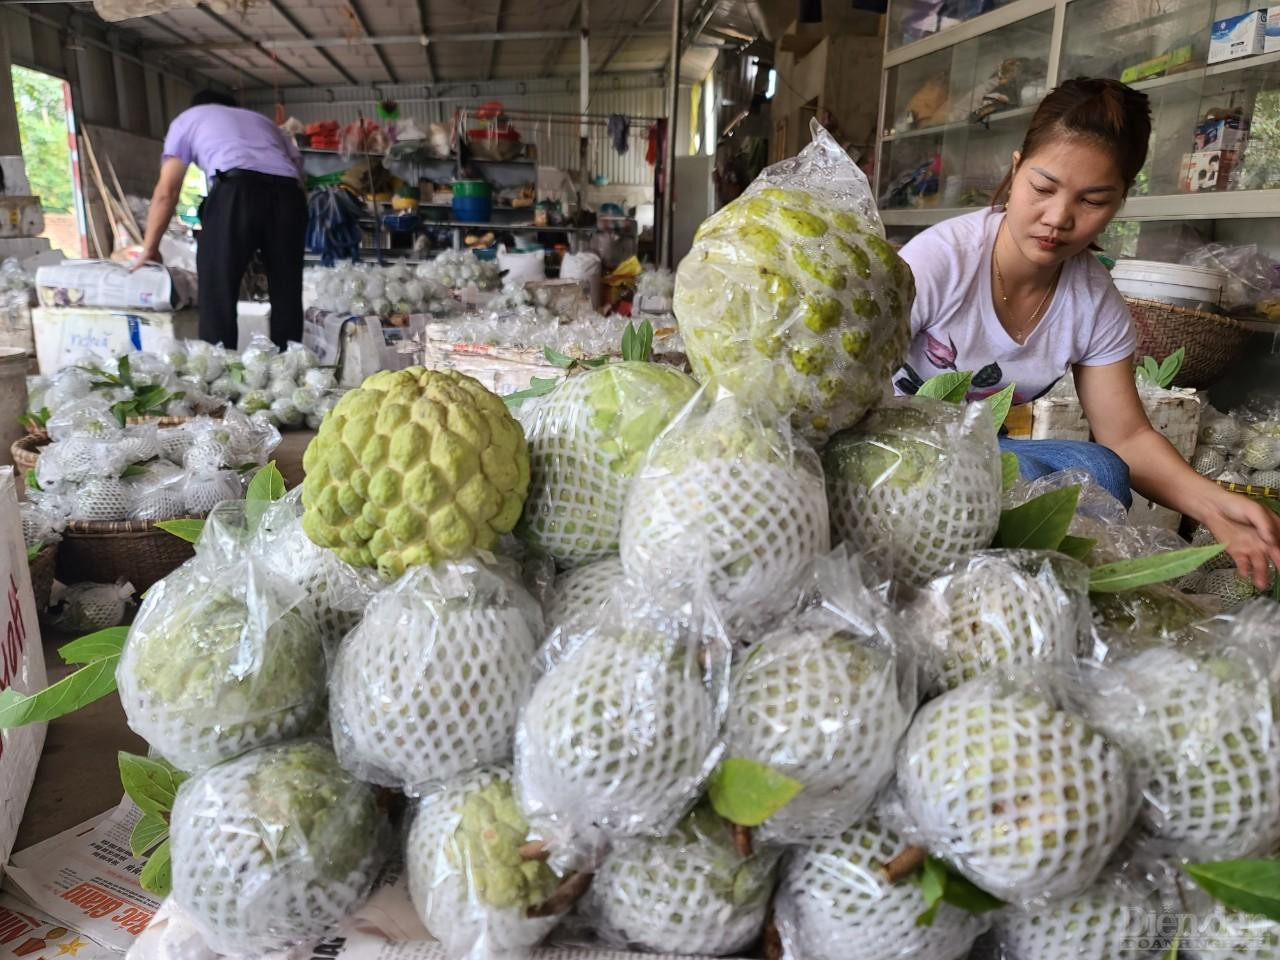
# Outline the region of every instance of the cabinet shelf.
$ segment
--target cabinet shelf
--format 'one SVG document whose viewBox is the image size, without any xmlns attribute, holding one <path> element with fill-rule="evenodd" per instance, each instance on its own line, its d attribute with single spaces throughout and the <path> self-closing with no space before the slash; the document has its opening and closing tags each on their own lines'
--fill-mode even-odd
<svg viewBox="0 0 1280 960">
<path fill-rule="evenodd" d="M 1280 64 L 1280 50 L 1272 52 L 1192 69 L 1131 84 L 1133 88 L 1144 92 L 1181 84 L 1187 84 L 1212 78 L 1228 76 Z"/>
<path fill-rule="evenodd" d="M 980 121 L 956 121 L 884 135 L 881 139 L 884 143 L 920 137 L 939 135 L 960 130 L 967 130 L 980 133 L 994 126 L 998 126 L 1030 117 L 1034 112 L 1035 106 L 1026 106 L 998 112 L 991 115 Z"/>
</svg>

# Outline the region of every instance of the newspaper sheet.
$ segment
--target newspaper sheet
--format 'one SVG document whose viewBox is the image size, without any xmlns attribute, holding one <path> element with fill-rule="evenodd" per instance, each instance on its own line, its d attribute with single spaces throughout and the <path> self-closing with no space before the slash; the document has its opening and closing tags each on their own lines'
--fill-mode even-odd
<svg viewBox="0 0 1280 960">
<path fill-rule="evenodd" d="M 118 955 L 14 896 L 0 893 L 0 960 L 45 960 L 53 957 L 80 960 L 111 960 Z"/>
<path fill-rule="evenodd" d="M 174 306 L 172 277 L 162 265 L 146 264 L 131 274 L 126 265 L 107 260 L 68 260 L 58 264 L 38 267 L 36 274 L 36 288 L 41 305 L 48 307 L 94 307 L 167 311 Z"/>
</svg>

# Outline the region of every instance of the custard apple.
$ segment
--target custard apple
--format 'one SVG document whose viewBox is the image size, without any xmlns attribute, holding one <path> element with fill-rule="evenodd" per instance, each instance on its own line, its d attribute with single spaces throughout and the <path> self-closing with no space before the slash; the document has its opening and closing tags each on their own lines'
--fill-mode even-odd
<svg viewBox="0 0 1280 960">
<path fill-rule="evenodd" d="M 983 404 L 964 406 L 923 397 L 896 398 L 876 409 L 860 424 L 835 436 L 823 453 L 834 538 L 857 548 L 880 575 L 919 587 L 974 551 L 989 546 L 998 528 L 1002 503 L 1001 462 L 990 412 Z"/>
<path fill-rule="evenodd" d="M 952 689 L 994 668 L 1028 666 L 1037 662 L 1067 663 L 1076 654 L 1088 617 L 1088 570 L 1084 565 L 1057 553 L 1025 550 L 978 551 L 953 571 L 933 580 L 916 604 L 918 619 L 936 649 L 937 689 Z"/>
<path fill-rule="evenodd" d="M 1253 583 L 1240 577 L 1233 568 L 1212 570 L 1205 575 L 1197 587 L 1200 593 L 1217 597 L 1223 609 L 1229 611 L 1241 606 L 1258 595 L 1258 591 Z"/>
<path fill-rule="evenodd" d="M 529 828 L 514 799 L 509 769 L 487 766 L 456 779 L 420 800 L 407 842 L 406 863 L 411 899 L 424 925 L 450 957 L 496 957 L 517 954 L 541 941 L 557 924 L 559 917 L 529 917 L 528 911 L 545 903 L 561 881 L 543 861 L 521 857 Z"/>
<path fill-rule="evenodd" d="M 911 844 L 876 818 L 866 818 L 838 835 L 792 851 L 784 867 L 775 906 L 779 931 L 788 957 L 798 960 L 897 960 L 906 956 L 922 960 L 957 960 L 967 955 L 972 944 L 988 925 L 987 919 L 942 902 L 930 925 L 916 923 L 926 907 L 918 885 L 911 883 L 889 884 L 880 869 Z"/>
<path fill-rule="evenodd" d="M 1217 477 L 1227 467 L 1227 457 L 1220 449 L 1210 446 L 1199 446 L 1195 450 L 1190 461 L 1191 466 L 1198 474 L 1212 479 Z"/>
<path fill-rule="evenodd" d="M 408 566 L 459 558 L 476 549 L 493 550 L 500 534 L 511 531 L 520 516 L 529 482 L 528 454 L 521 429 L 502 401 L 473 379 L 457 372 L 412 367 L 398 371 L 383 371 L 370 376 L 360 388 L 347 392 L 327 416 L 304 454 L 304 529 L 317 544 L 330 548 L 352 566 L 375 566 L 388 578 L 398 577 Z"/>
<path fill-rule="evenodd" d="M 1280 437 L 1254 433 L 1246 440 L 1242 454 L 1242 461 L 1245 466 L 1254 471 L 1270 471 L 1280 468 Z"/>
<path fill-rule="evenodd" d="M 118 691 L 129 725 L 159 753 L 183 770 L 196 771 L 252 748 L 314 732 L 324 719 L 326 665 L 323 647 L 311 626 L 292 608 L 297 593 L 246 562 L 238 568 L 201 570 L 197 557 L 151 587 L 129 631 L 117 671 Z"/>
<path fill-rule="evenodd" d="M 1152 891 L 1145 891 L 1117 873 L 1109 871 L 1089 888 L 1079 894 L 1035 905 L 1032 909 L 1006 908 L 994 914 L 994 927 L 1003 960 L 1139 960 L 1158 955 L 1163 947 L 1162 938 L 1153 935 L 1159 915 L 1159 901 Z"/>
<path fill-rule="evenodd" d="M 650 952 L 718 956 L 733 954 L 755 943 L 763 928 L 773 889 L 781 849 L 764 847 L 745 858 L 734 845 L 732 828 L 705 803 L 695 808 L 663 839 L 640 839 L 611 854 L 596 872 L 593 883 L 579 908 L 597 935 L 608 944 L 622 948 L 636 947 Z"/>
<path fill-rule="evenodd" d="M 852 200 L 849 193 L 868 190 L 864 177 L 825 130 L 817 129 L 815 139 L 798 157 L 768 168 L 743 194 L 704 221 L 677 272 L 673 307 L 694 373 L 702 383 L 714 378 L 742 396 L 763 395 L 807 437 L 820 445 L 832 433 L 855 424 L 879 399 L 906 352 L 915 285 L 909 268 L 886 241 L 872 205 Z"/>
<path fill-rule="evenodd" d="M 535 686 L 520 719 L 516 737 L 515 768 L 521 804 L 544 836 L 567 857 L 594 852 L 609 838 L 664 835 L 690 804 L 717 758 L 715 748 L 719 725 L 715 702 L 706 689 L 695 645 L 685 637 L 671 637 L 639 621 L 622 625 L 607 623 L 583 638 Z"/>
<path fill-rule="evenodd" d="M 898 672 L 892 654 L 849 629 L 803 621 L 786 623 L 756 642 L 733 673 L 729 712 L 726 721 L 726 756 L 757 761 L 801 783 L 801 792 L 755 830 L 763 843 L 801 843 L 836 835 L 863 816 L 893 773 L 897 746 L 910 721 L 915 704 L 900 697 Z"/>
<path fill-rule="evenodd" d="M 1202 419 L 1198 434 L 1199 441 L 1203 444 L 1224 449 L 1230 449 L 1239 445 L 1246 437 L 1246 429 L 1237 421 L 1231 417 L 1221 415 L 1213 416 L 1214 411 L 1210 408 Z"/>
<path fill-rule="evenodd" d="M 239 500 L 243 494 L 241 475 L 235 470 L 219 470 L 206 473 L 189 473 L 182 488 L 185 512 L 191 515 L 205 515 L 220 503 L 230 500 Z"/>
<path fill-rule="evenodd" d="M 103 476 L 83 482 L 75 492 L 70 519 L 81 521 L 115 521 L 124 519 L 129 512 L 130 494 L 129 485 L 122 479 L 112 476 Z"/>
<path fill-rule="evenodd" d="M 328 747 L 313 741 L 297 741 L 258 749 L 195 776 L 180 786 L 171 816 L 172 896 L 196 921 L 210 949 L 223 954 L 259 956 L 326 935 L 365 900 L 380 862 L 385 827 L 373 790 L 342 770 Z"/>
<path fill-rule="evenodd" d="M 528 499 L 517 532 L 523 539 L 569 568 L 617 554 L 622 511 L 627 491 L 652 442 L 697 391 L 696 381 L 671 366 L 646 362 L 623 362 L 610 364 L 563 380 L 548 396 L 534 404 L 522 418 L 528 440 L 531 471 Z"/>
<path fill-rule="evenodd" d="M 707 586 L 729 622 L 739 626 L 758 623 L 794 603 L 814 558 L 829 551 L 829 522 L 826 496 L 819 458 L 803 440 L 790 434 L 785 422 L 777 424 L 723 393 L 709 403 L 689 407 L 652 446 L 648 459 L 634 479 L 622 517 L 621 558 L 627 577 L 654 591 Z"/>
<path fill-rule="evenodd" d="M 902 745 L 897 772 L 905 809 L 931 851 L 951 861 L 959 872 L 983 889 L 1005 901 L 1023 903 L 1039 897 L 1059 898 L 1076 894 L 1093 882 L 1127 831 L 1135 811 L 1128 764 L 1120 748 L 1081 717 L 1060 707 L 1030 685 L 1006 676 L 990 674 L 961 685 L 925 705 L 916 716 Z"/>
<path fill-rule="evenodd" d="M 369 782 L 416 791 L 426 783 L 443 781 L 480 766 L 509 760 L 517 716 L 533 679 L 533 659 L 541 633 L 541 615 L 536 603 L 519 585 L 481 567 L 466 563 L 413 568 L 393 586 L 381 591 L 366 608 L 361 624 L 342 641 L 332 670 L 330 706 L 336 752 L 345 768 Z"/>
</svg>

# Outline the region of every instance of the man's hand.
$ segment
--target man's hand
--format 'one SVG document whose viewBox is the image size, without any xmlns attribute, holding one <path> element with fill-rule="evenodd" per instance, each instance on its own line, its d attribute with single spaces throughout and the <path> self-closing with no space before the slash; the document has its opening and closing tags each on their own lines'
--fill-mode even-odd
<svg viewBox="0 0 1280 960">
<path fill-rule="evenodd" d="M 145 247 L 136 247 L 128 251 L 131 261 L 128 267 L 128 272 L 134 272 L 144 265 L 150 262 L 161 263 L 161 257 L 158 250 Z"/>
</svg>

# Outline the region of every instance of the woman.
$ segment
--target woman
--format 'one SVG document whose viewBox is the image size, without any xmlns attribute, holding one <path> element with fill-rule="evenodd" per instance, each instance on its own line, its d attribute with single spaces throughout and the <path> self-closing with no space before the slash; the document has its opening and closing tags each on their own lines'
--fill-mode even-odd
<svg viewBox="0 0 1280 960">
<path fill-rule="evenodd" d="M 914 393 L 923 380 L 946 370 L 976 370 L 970 399 L 982 398 L 1015 383 L 1015 402 L 1025 403 L 1044 393 L 1070 369 L 1095 442 L 1002 440 L 1002 448 L 1017 454 L 1022 474 L 1029 479 L 1057 470 L 1080 466 L 1128 506 L 1131 486 L 1150 499 L 1201 521 L 1227 549 L 1243 577 L 1265 590 L 1270 580 L 1269 562 L 1280 566 L 1280 519 L 1261 505 L 1195 474 L 1170 443 L 1151 427 L 1134 382 L 1135 335 L 1127 305 L 1090 249 L 1119 210 L 1146 158 L 1151 122 L 1147 97 L 1112 79 L 1074 79 L 1059 85 L 1040 105 L 990 209 L 944 221 L 912 239 L 901 251 L 916 277 L 917 295 L 912 314 L 912 344 L 894 385 L 899 393 Z"/>
</svg>

